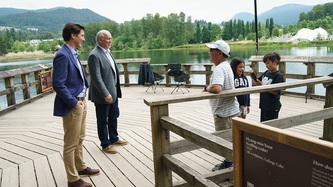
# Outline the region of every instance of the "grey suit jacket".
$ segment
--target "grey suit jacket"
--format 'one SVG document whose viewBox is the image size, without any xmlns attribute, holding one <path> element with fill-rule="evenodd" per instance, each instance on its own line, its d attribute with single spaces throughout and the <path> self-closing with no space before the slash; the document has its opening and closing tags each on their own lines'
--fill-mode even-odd
<svg viewBox="0 0 333 187">
<path fill-rule="evenodd" d="M 117 67 L 115 63 L 115 70 L 114 72 L 111 65 L 106 55 L 101 47 L 97 46 L 90 52 L 88 59 L 88 64 L 90 76 L 90 83 L 89 90 L 88 99 L 95 103 L 100 104 L 107 104 L 107 102 L 103 99 L 110 94 L 111 94 L 114 102 L 116 97 L 121 98 L 122 96 L 119 80 L 119 72 Z M 110 54 L 114 61 L 115 61 L 112 55 Z M 115 75 L 115 71 L 116 71 L 117 76 Z"/>
</svg>

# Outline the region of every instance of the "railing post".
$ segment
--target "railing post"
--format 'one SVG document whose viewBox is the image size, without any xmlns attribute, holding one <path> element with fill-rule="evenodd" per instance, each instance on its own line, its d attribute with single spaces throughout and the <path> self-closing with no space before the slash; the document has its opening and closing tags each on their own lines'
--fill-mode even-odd
<svg viewBox="0 0 333 187">
<path fill-rule="evenodd" d="M 314 78 L 315 76 L 315 63 L 309 62 L 307 64 L 306 62 L 307 68 L 307 78 Z M 315 85 L 308 85 L 307 88 L 307 93 L 311 95 L 310 96 L 315 93 Z"/>
<path fill-rule="evenodd" d="M 11 88 L 10 92 L 11 93 L 7 94 L 7 102 L 8 106 L 10 106 L 16 104 L 15 94 L 14 87 L 14 77 L 9 77 L 5 78 L 5 87 L 6 89 L 10 89 Z"/>
<path fill-rule="evenodd" d="M 166 76 L 166 87 L 170 87 L 171 85 L 171 79 L 169 75 L 168 74 L 169 69 L 168 65 L 165 65 L 164 68 L 165 68 Z"/>
<path fill-rule="evenodd" d="M 259 66 L 258 61 L 251 61 L 251 67 L 254 72 L 257 73 L 259 72 Z M 256 85 L 255 81 L 253 79 L 252 81 L 252 85 Z M 258 73 L 257 76 L 259 77 Z"/>
<path fill-rule="evenodd" d="M 286 79 L 286 62 L 282 61 L 280 61 L 279 65 L 279 69 L 282 74 L 284 78 L 285 81 Z"/>
<path fill-rule="evenodd" d="M 29 74 L 22 74 L 21 76 L 21 80 L 22 84 L 25 84 L 26 86 L 26 88 L 23 88 L 23 96 L 24 100 L 25 100 L 30 98 L 30 94 L 29 79 Z"/>
<path fill-rule="evenodd" d="M 172 185 L 172 175 L 170 170 L 164 166 L 163 161 L 163 155 L 166 154 L 170 154 L 170 134 L 168 130 L 162 128 L 161 125 L 160 120 L 162 116 L 168 116 L 168 105 L 166 104 L 167 105 L 152 106 L 150 107 L 151 117 L 151 127 L 153 147 L 154 172 L 155 178 L 155 186 L 160 187 L 171 187 Z"/>
<path fill-rule="evenodd" d="M 213 66 L 211 65 L 204 65 L 205 69 L 206 85 L 209 85 L 210 84 L 210 80 L 212 72 L 211 67 Z"/>
<path fill-rule="evenodd" d="M 41 85 L 39 75 L 40 77 L 40 71 L 35 71 L 34 74 L 34 78 L 36 82 L 38 82 L 40 83 L 36 85 L 36 91 L 37 95 L 41 93 L 42 93 L 42 86 Z"/>
<path fill-rule="evenodd" d="M 332 118 L 326 119 L 324 120 L 323 135 L 323 140 L 324 140 L 328 141 L 333 142 L 333 116 Z M 324 108 L 333 107 L 333 84 L 328 85 L 324 86 L 326 88 L 325 104 Z"/>
<path fill-rule="evenodd" d="M 190 73 L 191 65 L 184 65 L 184 73 L 188 75 L 189 77 L 190 75 Z M 190 87 L 190 80 L 187 80 L 186 82 L 186 86 L 189 87 Z"/>
<path fill-rule="evenodd" d="M 124 71 L 124 81 L 125 81 L 124 85 L 125 87 L 129 87 L 129 76 L 128 63 L 122 63 Z"/>
</svg>

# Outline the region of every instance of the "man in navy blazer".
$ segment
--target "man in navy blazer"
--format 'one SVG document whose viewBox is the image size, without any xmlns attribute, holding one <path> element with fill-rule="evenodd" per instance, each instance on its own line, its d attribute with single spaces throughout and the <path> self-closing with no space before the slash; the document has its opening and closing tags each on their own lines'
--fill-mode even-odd
<svg viewBox="0 0 333 187">
<path fill-rule="evenodd" d="M 122 97 L 119 80 L 119 72 L 114 59 L 110 52 L 109 48 L 111 47 L 112 39 L 111 33 L 106 30 L 100 30 L 96 35 L 96 41 L 97 45 L 90 53 L 88 59 L 88 64 L 90 75 L 90 81 L 89 98 L 95 105 L 96 114 L 97 122 L 97 127 L 99 139 L 101 143 L 102 150 L 107 153 L 115 154 L 118 151 L 112 145 L 126 145 L 127 141 L 119 139 L 117 130 L 118 124 L 117 119 L 119 115 L 118 98 Z"/>
<path fill-rule="evenodd" d="M 56 93 L 54 104 L 54 116 L 62 116 L 64 135 L 64 139 L 63 158 L 67 176 L 69 187 L 90 187 L 93 185 L 82 180 L 79 175 L 91 175 L 100 173 L 98 169 L 92 169 L 86 166 L 85 162 L 83 160 L 83 141 L 85 136 L 86 120 L 87 106 L 85 96 L 88 88 L 88 84 L 84 70 L 81 63 L 77 57 L 77 49 L 81 47 L 84 40 L 85 40 L 84 33 L 85 29 L 82 25 L 74 23 L 68 23 L 64 26 L 62 35 L 65 43 L 61 49 L 57 52 L 53 61 L 53 74 L 52 79 L 53 83 L 53 87 Z"/>
</svg>

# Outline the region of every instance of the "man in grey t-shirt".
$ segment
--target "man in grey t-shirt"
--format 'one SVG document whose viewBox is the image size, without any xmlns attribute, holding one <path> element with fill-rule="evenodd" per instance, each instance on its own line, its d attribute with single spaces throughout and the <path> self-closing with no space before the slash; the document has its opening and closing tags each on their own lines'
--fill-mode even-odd
<svg viewBox="0 0 333 187">
<path fill-rule="evenodd" d="M 224 40 L 219 40 L 211 44 L 205 44 L 210 50 L 209 54 L 210 56 L 210 60 L 215 66 L 210 82 L 210 85 L 205 87 L 203 90 L 212 93 L 219 93 L 223 90 L 235 89 L 234 84 L 234 79 L 233 72 L 230 65 L 227 60 L 230 55 L 230 47 Z M 235 96 L 231 96 L 233 97 L 211 99 L 209 100 L 212 112 L 214 116 L 214 123 L 216 131 L 223 130 L 231 128 L 232 124 L 231 121 L 232 117 L 239 116 L 239 105 Z"/>
</svg>

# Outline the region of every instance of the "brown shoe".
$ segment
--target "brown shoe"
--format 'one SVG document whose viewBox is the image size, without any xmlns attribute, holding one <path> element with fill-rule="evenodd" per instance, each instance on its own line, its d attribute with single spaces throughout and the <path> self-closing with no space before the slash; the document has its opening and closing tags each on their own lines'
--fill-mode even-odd
<svg viewBox="0 0 333 187">
<path fill-rule="evenodd" d="M 89 167 L 87 167 L 87 168 L 81 171 L 78 171 L 78 174 L 81 175 L 94 175 L 99 173 L 100 172 L 99 169 L 92 169 Z"/>
<path fill-rule="evenodd" d="M 120 140 L 120 139 L 116 142 L 112 143 L 112 145 L 116 145 L 121 146 L 126 145 L 128 142 L 124 140 Z"/>
<path fill-rule="evenodd" d="M 86 182 L 81 179 L 78 180 L 74 182 L 68 182 L 68 187 L 92 187 L 92 184 Z"/>
<path fill-rule="evenodd" d="M 110 144 L 107 148 L 103 148 L 103 151 L 107 153 L 114 154 L 116 154 L 118 151 L 111 145 Z"/>
</svg>

